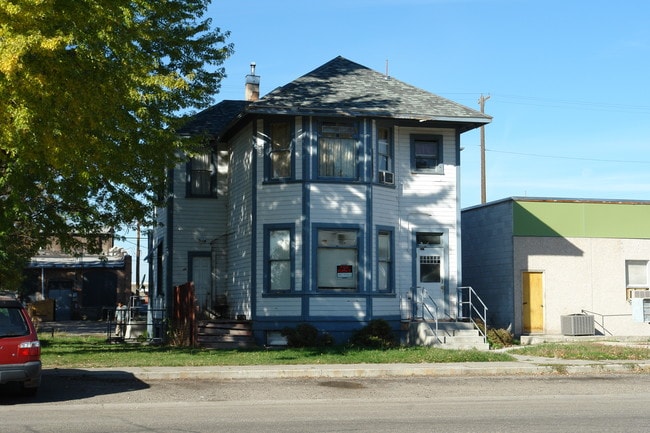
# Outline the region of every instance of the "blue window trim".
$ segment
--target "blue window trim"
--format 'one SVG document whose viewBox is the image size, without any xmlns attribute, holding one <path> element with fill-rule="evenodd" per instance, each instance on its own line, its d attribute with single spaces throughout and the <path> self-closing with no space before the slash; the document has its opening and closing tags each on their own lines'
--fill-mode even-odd
<svg viewBox="0 0 650 433">
<path fill-rule="evenodd" d="M 361 155 L 362 147 L 360 130 L 362 126 L 359 121 L 355 121 L 345 118 L 320 118 L 315 121 L 314 141 L 313 143 L 315 151 L 314 153 L 315 157 L 314 165 L 315 175 L 315 179 L 333 182 L 340 182 L 344 183 L 357 182 L 361 181 L 363 173 L 363 167 Z M 355 143 L 356 173 L 354 177 L 322 176 L 319 171 L 320 161 L 320 138 L 323 123 L 347 124 L 354 127 L 356 132 L 354 135 Z"/>
<path fill-rule="evenodd" d="M 339 224 L 313 223 L 312 228 L 311 242 L 314 246 L 311 259 L 312 264 L 312 271 L 313 277 L 311 278 L 312 284 L 310 291 L 314 293 L 336 296 L 350 296 L 364 293 L 363 276 L 366 275 L 366 262 L 364 259 L 364 230 L 363 225 L 357 224 Z M 319 230 L 352 230 L 357 231 L 357 290 L 344 290 L 338 291 L 334 289 L 326 289 L 320 290 L 318 287 L 318 239 L 318 234 Z"/>
<path fill-rule="evenodd" d="M 410 134 L 410 159 L 411 169 L 413 173 L 428 174 L 444 174 L 443 141 L 443 136 L 439 134 Z M 421 169 L 416 168 L 415 151 L 415 140 L 437 141 L 437 147 L 438 165 L 432 169 Z"/>
<path fill-rule="evenodd" d="M 284 295 L 296 294 L 295 279 L 295 268 L 296 264 L 295 255 L 295 224 L 264 224 L 264 245 L 263 258 L 264 262 L 263 277 L 264 286 L 263 290 L 263 294 Z M 276 230 L 289 230 L 290 236 L 290 275 L 290 290 L 279 290 L 273 291 L 270 289 L 271 285 L 270 281 L 271 277 L 270 270 L 270 233 Z"/>
<path fill-rule="evenodd" d="M 264 120 L 264 132 L 265 136 L 264 155 L 264 183 L 286 183 L 295 179 L 295 166 L 296 165 L 295 156 L 296 152 L 295 121 L 294 117 L 286 118 L 276 118 L 272 117 Z M 291 171 L 289 177 L 279 178 L 272 178 L 271 143 L 266 137 L 270 137 L 270 125 L 273 123 L 289 123 L 291 141 L 290 148 Z"/>
<path fill-rule="evenodd" d="M 376 226 L 375 241 L 375 248 L 376 252 L 375 257 L 375 281 L 379 281 L 378 275 L 379 271 L 379 236 L 381 232 L 388 232 L 390 235 L 390 262 L 388 284 L 388 290 L 381 290 L 377 287 L 375 291 L 381 294 L 392 294 L 396 292 L 395 285 L 395 227 L 378 225 Z"/>
</svg>

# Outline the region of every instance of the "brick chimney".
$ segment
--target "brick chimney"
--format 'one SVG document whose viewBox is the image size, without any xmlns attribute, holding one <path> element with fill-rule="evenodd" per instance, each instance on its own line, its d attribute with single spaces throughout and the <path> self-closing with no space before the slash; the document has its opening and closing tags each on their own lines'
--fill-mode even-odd
<svg viewBox="0 0 650 433">
<path fill-rule="evenodd" d="M 246 76 L 245 85 L 245 101 L 257 101 L 259 98 L 259 91 L 260 77 L 255 74 L 255 69 L 256 65 L 254 61 L 250 64 L 251 68 L 251 73 Z"/>
</svg>

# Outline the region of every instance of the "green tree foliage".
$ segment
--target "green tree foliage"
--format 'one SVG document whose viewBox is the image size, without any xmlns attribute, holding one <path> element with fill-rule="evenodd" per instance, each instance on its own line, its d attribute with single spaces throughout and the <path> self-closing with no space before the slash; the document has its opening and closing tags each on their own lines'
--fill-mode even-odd
<svg viewBox="0 0 650 433">
<path fill-rule="evenodd" d="M 13 279 L 23 260 L 31 256 L 51 239 L 56 239 L 65 247 L 75 246 L 71 234 L 86 235 L 109 227 L 118 228 L 146 220 L 162 190 L 166 170 L 190 144 L 179 139 L 174 130 L 181 120 L 179 113 L 209 105 L 224 76 L 223 61 L 233 53 L 228 33 L 212 27 L 209 19 L 204 17 L 210 0 L 1 0 L 0 5 L 0 288 Z"/>
</svg>

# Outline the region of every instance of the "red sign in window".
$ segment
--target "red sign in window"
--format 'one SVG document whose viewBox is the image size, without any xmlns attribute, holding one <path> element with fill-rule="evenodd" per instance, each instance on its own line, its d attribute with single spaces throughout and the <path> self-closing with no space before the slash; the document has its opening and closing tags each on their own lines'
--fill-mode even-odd
<svg viewBox="0 0 650 433">
<path fill-rule="evenodd" d="M 347 279 L 352 278 L 353 270 L 353 266 L 351 265 L 337 265 L 337 278 L 342 279 Z"/>
</svg>

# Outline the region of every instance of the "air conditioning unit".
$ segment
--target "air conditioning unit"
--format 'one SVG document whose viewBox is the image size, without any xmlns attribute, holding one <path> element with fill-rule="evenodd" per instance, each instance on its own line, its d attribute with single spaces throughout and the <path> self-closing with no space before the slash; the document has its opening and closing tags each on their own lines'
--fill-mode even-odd
<svg viewBox="0 0 650 433">
<path fill-rule="evenodd" d="M 569 315 L 561 316 L 561 330 L 563 335 L 573 336 L 584 335 L 595 335 L 594 315 L 576 314 Z"/>
<path fill-rule="evenodd" d="M 380 170 L 378 174 L 379 182 L 380 183 L 392 185 L 394 184 L 394 173 L 386 171 L 382 171 Z"/>
<path fill-rule="evenodd" d="M 644 289 L 631 289 L 631 298 L 650 298 L 650 290 Z"/>
</svg>

